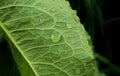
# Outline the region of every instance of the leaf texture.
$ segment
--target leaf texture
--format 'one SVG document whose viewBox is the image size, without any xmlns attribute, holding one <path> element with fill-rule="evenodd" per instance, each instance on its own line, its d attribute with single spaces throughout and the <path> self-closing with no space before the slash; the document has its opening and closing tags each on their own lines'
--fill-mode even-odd
<svg viewBox="0 0 120 76">
<path fill-rule="evenodd" d="M 0 31 L 3 31 L 4 35 L 4 37 L 9 43 L 14 59 L 17 64 L 19 71 L 20 69 L 21 76 L 97 76 L 98 72 L 94 58 L 92 48 L 89 42 L 90 39 L 85 30 L 83 26 L 79 21 L 79 19 L 76 14 L 76 11 L 72 10 L 71 9 L 68 1 L 62 0 L 0 0 Z"/>
</svg>

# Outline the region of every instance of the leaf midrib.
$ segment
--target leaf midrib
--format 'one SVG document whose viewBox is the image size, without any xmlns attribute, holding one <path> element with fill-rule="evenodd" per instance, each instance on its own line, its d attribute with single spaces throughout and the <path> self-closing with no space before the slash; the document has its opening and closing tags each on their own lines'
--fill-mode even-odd
<svg viewBox="0 0 120 76">
<path fill-rule="evenodd" d="M 31 63 L 28 59 L 24 54 L 22 50 L 18 45 L 14 39 L 10 34 L 8 30 L 7 31 L 6 27 L 3 27 L 5 26 L 1 23 L 3 22 L 0 22 L 0 26 L 2 29 L 6 34 L 11 41 L 17 49 L 18 51 L 18 53 L 19 51 L 22 56 L 26 61 L 32 70 L 34 72 L 35 76 L 40 76 L 38 74 L 34 68 Z"/>
</svg>

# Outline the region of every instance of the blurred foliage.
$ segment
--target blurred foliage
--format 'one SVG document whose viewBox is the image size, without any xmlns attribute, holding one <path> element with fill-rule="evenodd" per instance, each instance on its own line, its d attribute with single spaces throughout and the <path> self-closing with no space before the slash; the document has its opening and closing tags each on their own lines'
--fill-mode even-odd
<svg viewBox="0 0 120 76">
<path fill-rule="evenodd" d="M 120 43 L 120 36 L 119 38 L 120 32 L 120 26 L 119 28 L 120 22 L 120 12 L 118 11 L 119 7 L 119 2 L 115 0 L 114 1 L 112 0 L 69 0 L 73 9 L 78 11 L 77 12 L 77 13 L 80 18 L 81 22 L 84 24 L 86 29 L 90 35 L 94 46 L 96 59 L 98 60 L 98 64 L 100 71 L 104 72 L 108 76 L 120 76 L 120 68 L 119 56 L 120 58 L 119 52 L 119 48 L 120 50 L 118 43 Z"/>
<path fill-rule="evenodd" d="M 6 40 L 2 39 L 4 40 L 0 41 L 0 66 L 1 64 L 0 69 L 0 76 L 2 75 L 3 76 L 8 76 L 6 75 L 15 76 L 20 76 L 20 74 L 17 68 L 17 67 L 16 63 L 15 63 L 11 53 L 10 50 L 9 52 L 10 48 L 8 44 L 7 46 L 8 42 L 7 44 Z"/>
</svg>

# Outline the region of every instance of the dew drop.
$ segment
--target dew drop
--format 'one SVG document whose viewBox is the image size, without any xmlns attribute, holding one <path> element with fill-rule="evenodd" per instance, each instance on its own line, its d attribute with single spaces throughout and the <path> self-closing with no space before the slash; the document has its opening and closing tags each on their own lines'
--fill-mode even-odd
<svg viewBox="0 0 120 76">
<path fill-rule="evenodd" d="M 44 10 L 48 10 L 48 8 L 47 7 L 43 7 Z"/>
<path fill-rule="evenodd" d="M 42 71 L 41 67 L 39 67 L 39 71 L 40 69 Z"/>
<path fill-rule="evenodd" d="M 64 5 L 59 4 L 61 5 L 59 5 L 62 10 L 64 8 L 62 6 Z"/>
<path fill-rule="evenodd" d="M 54 9 L 50 10 L 53 12 L 56 10 Z"/>
<path fill-rule="evenodd" d="M 72 28 L 72 26 L 69 22 L 67 25 L 67 28 Z"/>
<path fill-rule="evenodd" d="M 51 35 L 51 41 L 54 43 L 56 43 L 60 41 L 61 37 L 61 35 L 57 32 L 55 32 L 55 33 Z"/>
<path fill-rule="evenodd" d="M 78 17 L 74 16 L 73 19 L 77 22 L 79 22 L 80 21 Z"/>
<path fill-rule="evenodd" d="M 77 75 L 80 74 L 80 68 L 79 70 L 77 67 L 76 72 Z"/>
</svg>

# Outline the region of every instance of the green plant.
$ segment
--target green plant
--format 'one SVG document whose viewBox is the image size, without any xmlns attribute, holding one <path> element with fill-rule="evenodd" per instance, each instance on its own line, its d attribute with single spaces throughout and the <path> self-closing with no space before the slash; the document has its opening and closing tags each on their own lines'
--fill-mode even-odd
<svg viewBox="0 0 120 76">
<path fill-rule="evenodd" d="M 79 18 L 76 15 L 76 11 L 72 10 L 71 9 L 69 4 L 68 1 L 62 0 L 0 0 L 0 46 L 2 46 L 4 41 L 6 42 L 5 45 L 8 45 L 0 48 L 1 54 L 2 55 L 3 51 L 7 51 L 10 56 L 12 52 L 12 56 L 11 57 L 15 60 L 11 61 L 8 60 L 8 62 L 12 62 L 12 70 L 14 71 L 18 68 L 19 71 L 15 71 L 20 73 L 21 76 L 99 76 L 99 74 L 93 54 L 93 51 L 92 46 L 90 42 L 90 38 L 84 29 L 83 25 L 79 22 Z M 4 63 L 7 58 L 3 58 L 3 57 L 4 56 L 0 56 L 0 61 Z"/>
</svg>

